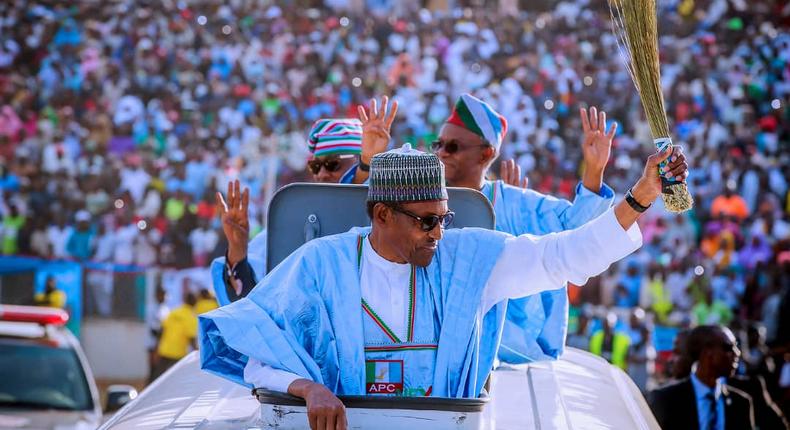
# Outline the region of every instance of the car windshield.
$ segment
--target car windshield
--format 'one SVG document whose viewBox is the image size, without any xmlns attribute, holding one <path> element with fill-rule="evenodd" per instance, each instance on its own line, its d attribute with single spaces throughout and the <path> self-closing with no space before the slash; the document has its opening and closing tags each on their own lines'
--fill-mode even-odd
<svg viewBox="0 0 790 430">
<path fill-rule="evenodd" d="M 93 408 L 93 403 L 85 374 L 75 351 L 71 349 L 25 342 L 0 340 L 0 393 L 0 408 L 60 409 L 65 410 L 89 410 Z"/>
</svg>

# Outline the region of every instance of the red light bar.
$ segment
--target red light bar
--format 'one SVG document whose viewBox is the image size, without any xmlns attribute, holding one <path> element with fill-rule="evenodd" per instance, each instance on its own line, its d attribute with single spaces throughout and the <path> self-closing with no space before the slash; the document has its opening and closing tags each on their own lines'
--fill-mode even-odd
<svg viewBox="0 0 790 430">
<path fill-rule="evenodd" d="M 69 318 L 68 313 L 61 309 L 56 308 L 10 305 L 0 305 L 0 320 L 5 321 L 38 323 L 44 325 L 55 325 L 60 326 L 65 325 Z"/>
</svg>

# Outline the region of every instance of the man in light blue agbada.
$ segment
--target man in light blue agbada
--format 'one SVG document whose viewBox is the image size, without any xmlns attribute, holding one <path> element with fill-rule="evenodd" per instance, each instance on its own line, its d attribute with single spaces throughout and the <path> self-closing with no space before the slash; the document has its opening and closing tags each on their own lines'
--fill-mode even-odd
<svg viewBox="0 0 790 430">
<path fill-rule="evenodd" d="M 642 177 L 629 193 L 629 198 L 579 229 L 538 237 L 529 235 L 515 236 L 484 229 L 443 230 L 455 215 L 448 211 L 443 165 L 436 156 L 406 147 L 374 156 L 371 162 L 367 209 L 373 226 L 309 241 L 288 257 L 263 279 L 247 297 L 200 317 L 201 360 L 203 369 L 242 384 L 285 392 L 306 399 L 310 428 L 346 428 L 344 407 L 336 395 L 384 395 L 478 397 L 496 356 L 507 300 L 556 288 L 568 280 L 580 285 L 641 246 L 641 235 L 635 221 L 661 193 L 658 164 L 675 153 L 669 168 L 674 176 L 686 178 L 687 166 L 679 148 L 650 156 Z"/>
<path fill-rule="evenodd" d="M 519 183 L 520 175 L 512 162 L 503 163 L 503 176 L 506 180 L 486 181 L 486 174 L 498 156 L 507 131 L 507 120 L 484 101 L 465 93 L 457 101 L 452 113 L 441 129 L 438 139 L 432 143 L 432 149 L 445 165 L 448 185 L 469 188 L 481 191 L 493 205 L 496 217 L 496 230 L 514 235 L 531 234 L 542 235 L 576 228 L 599 216 L 612 206 L 614 199 L 614 191 L 603 183 L 603 173 L 609 158 L 616 123 L 606 133 L 606 114 L 592 107 L 589 112 L 583 108 L 580 113 L 584 135 L 582 146 L 585 167 L 582 181 L 577 185 L 574 202 L 542 194 L 533 190 L 508 184 Z M 568 309 L 567 288 L 556 289 L 509 302 L 499 357 L 503 361 L 515 364 L 547 359 L 557 359 L 563 350 L 567 331 Z M 363 152 L 370 152 L 368 145 L 363 144 Z M 358 172 L 355 182 L 359 183 L 361 178 Z"/>
<path fill-rule="evenodd" d="M 489 105 L 466 93 L 458 99 L 452 114 L 443 127 L 433 148 L 446 166 L 448 185 L 479 189 L 493 205 L 496 217 L 496 229 L 513 235 L 531 234 L 542 235 L 576 228 L 604 213 L 614 202 L 614 191 L 603 183 L 603 173 L 610 154 L 612 139 L 616 131 L 616 124 L 605 134 L 606 115 L 592 106 L 589 115 L 585 109 L 580 112 L 584 134 L 582 146 L 585 168 L 582 181 L 576 187 L 575 198 L 572 202 L 506 183 L 502 180 L 488 181 L 485 176 L 494 160 L 498 157 L 507 129 L 507 121 Z M 517 364 L 546 359 L 556 359 L 562 353 L 567 333 L 568 305 L 567 287 L 509 301 L 499 357 L 504 362 Z M 521 173 L 515 173 L 516 181 Z"/>
</svg>

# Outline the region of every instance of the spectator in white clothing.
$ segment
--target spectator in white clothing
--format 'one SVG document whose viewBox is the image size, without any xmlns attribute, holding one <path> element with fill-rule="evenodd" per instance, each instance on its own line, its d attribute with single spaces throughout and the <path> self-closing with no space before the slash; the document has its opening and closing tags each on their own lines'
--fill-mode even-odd
<svg viewBox="0 0 790 430">
<path fill-rule="evenodd" d="M 122 217 L 123 220 L 115 230 L 113 252 L 113 261 L 115 264 L 128 265 L 134 264 L 134 244 L 139 234 L 138 226 L 133 222 L 130 216 L 127 214 Z"/>
<path fill-rule="evenodd" d="M 191 232 L 189 236 L 189 242 L 192 249 L 193 262 L 195 266 L 202 267 L 208 265 L 208 258 L 211 252 L 216 248 L 219 238 L 216 230 L 210 227 L 208 220 L 200 218 L 198 227 Z"/>
<path fill-rule="evenodd" d="M 151 180 L 150 176 L 141 165 L 141 158 L 137 155 L 127 156 L 126 165 L 120 172 L 121 180 L 120 190 L 129 192 L 135 203 L 139 204 L 142 200 L 146 189 Z"/>
<path fill-rule="evenodd" d="M 67 250 L 67 242 L 72 233 L 72 227 L 67 225 L 65 214 L 61 213 L 57 213 L 55 223 L 49 226 L 47 230 L 47 235 L 50 246 L 50 258 L 61 259 L 65 259 L 69 257 Z"/>
</svg>

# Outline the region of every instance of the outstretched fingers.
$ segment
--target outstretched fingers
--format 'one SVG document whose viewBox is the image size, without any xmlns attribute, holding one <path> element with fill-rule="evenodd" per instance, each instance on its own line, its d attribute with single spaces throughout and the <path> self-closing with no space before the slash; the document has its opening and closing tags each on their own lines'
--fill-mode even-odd
<svg viewBox="0 0 790 430">
<path fill-rule="evenodd" d="M 519 186 L 521 182 L 521 176 L 522 170 L 521 172 L 521 167 L 519 164 L 515 163 L 515 160 L 513 160 L 513 164 L 515 168 L 514 185 Z"/>
<path fill-rule="evenodd" d="M 607 134 L 607 137 L 610 142 L 614 137 L 616 134 L 618 126 L 617 122 L 613 122 Z"/>
<path fill-rule="evenodd" d="M 246 219 L 247 217 L 249 205 L 249 188 L 245 188 L 245 189 L 242 195 L 241 202 L 241 211 L 244 218 Z"/>
<path fill-rule="evenodd" d="M 217 191 L 215 201 L 217 214 L 221 215 L 227 212 L 228 212 L 228 207 L 222 195 L 219 191 Z"/>
<path fill-rule="evenodd" d="M 368 122 L 368 116 L 366 110 L 363 105 L 358 105 L 357 107 L 358 115 L 359 119 L 364 123 Z"/>
<path fill-rule="evenodd" d="M 227 203 L 226 207 L 231 208 L 234 206 L 232 205 L 233 199 L 233 181 L 229 181 L 227 187 L 227 194 L 226 192 Z"/>
<path fill-rule="evenodd" d="M 590 123 L 587 110 L 586 108 L 581 108 L 580 111 L 580 115 L 582 122 L 582 124 L 583 132 L 586 133 L 590 131 Z"/>
<path fill-rule="evenodd" d="M 511 160 L 504 160 L 501 162 L 500 169 L 501 178 L 505 183 L 509 184 L 511 183 L 512 171 Z"/>
<path fill-rule="evenodd" d="M 379 119 L 383 120 L 385 117 L 387 113 L 388 106 L 389 100 L 388 96 L 384 95 L 381 99 L 381 109 L 378 113 L 378 119 Z"/>
<path fill-rule="evenodd" d="M 601 132 L 605 132 L 606 128 L 606 112 L 604 111 L 600 111 L 599 114 L 598 119 L 599 123 L 598 124 L 598 128 Z"/>
<path fill-rule="evenodd" d="M 598 129 L 598 112 L 596 107 L 592 106 L 590 109 L 590 130 L 593 131 L 597 131 Z"/>
<path fill-rule="evenodd" d="M 398 102 L 394 100 L 387 116 L 385 120 L 386 127 L 389 129 L 394 121 L 395 118 L 398 110 Z"/>
<path fill-rule="evenodd" d="M 242 200 L 241 195 L 241 187 L 240 182 L 237 178 L 234 183 L 234 198 L 232 207 L 237 210 L 241 209 Z"/>
<path fill-rule="evenodd" d="M 522 178 L 522 171 L 521 166 L 516 163 L 515 160 L 502 160 L 500 167 L 500 176 L 502 181 L 509 185 L 523 188 L 527 188 L 528 180 L 526 177 Z"/>
</svg>

